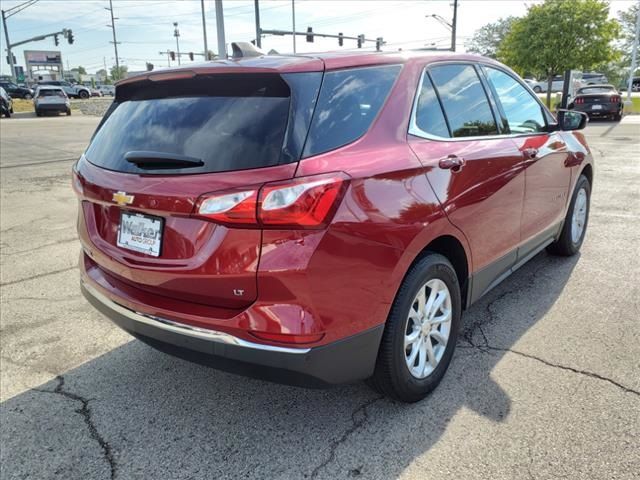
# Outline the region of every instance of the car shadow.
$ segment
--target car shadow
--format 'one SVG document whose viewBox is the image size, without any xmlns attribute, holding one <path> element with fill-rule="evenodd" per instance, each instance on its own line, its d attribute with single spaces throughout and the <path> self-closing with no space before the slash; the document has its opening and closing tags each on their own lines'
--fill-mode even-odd
<svg viewBox="0 0 640 480">
<path fill-rule="evenodd" d="M 426 400 L 410 405 L 389 400 L 368 389 L 363 383 L 324 390 L 306 390 L 235 376 L 166 356 L 134 340 L 53 380 L 2 403 L 2 469 L 17 478 L 270 478 L 396 478 L 419 456 L 430 449 L 444 434 L 451 419 L 464 407 L 495 423 L 505 422 L 512 408 L 512 400 L 490 374 L 508 350 L 549 311 L 560 295 L 580 256 L 561 258 L 541 253 L 463 314 L 464 326 L 452 364 L 441 385 Z M 41 445 L 34 445 L 34 439 L 40 439 Z"/>
</svg>

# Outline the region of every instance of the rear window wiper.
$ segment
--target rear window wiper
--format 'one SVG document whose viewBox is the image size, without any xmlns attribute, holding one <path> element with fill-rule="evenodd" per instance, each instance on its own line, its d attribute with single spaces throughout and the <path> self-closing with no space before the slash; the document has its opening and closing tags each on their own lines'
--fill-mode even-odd
<svg viewBox="0 0 640 480">
<path fill-rule="evenodd" d="M 204 162 L 198 158 L 168 153 L 149 151 L 129 151 L 124 156 L 127 162 L 135 164 L 138 168 L 151 170 L 166 169 L 195 168 L 203 166 Z"/>
</svg>

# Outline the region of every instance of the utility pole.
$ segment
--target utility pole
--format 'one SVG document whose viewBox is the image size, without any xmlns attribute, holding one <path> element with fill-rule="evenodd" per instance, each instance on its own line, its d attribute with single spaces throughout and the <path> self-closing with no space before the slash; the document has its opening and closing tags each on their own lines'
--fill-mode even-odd
<svg viewBox="0 0 640 480">
<path fill-rule="evenodd" d="M 181 65 L 180 57 L 179 40 L 180 33 L 179 32 L 178 26 L 178 22 L 174 22 L 173 24 L 175 28 L 174 29 L 174 37 L 176 38 L 177 54 L 178 65 Z"/>
<path fill-rule="evenodd" d="M 207 40 L 206 22 L 205 15 L 205 7 L 204 0 L 201 0 L 202 21 L 203 27 L 204 49 L 205 60 L 210 60 Z"/>
<path fill-rule="evenodd" d="M 640 33 L 640 10 L 638 10 L 637 15 L 636 22 L 635 37 L 633 45 L 632 54 L 632 59 L 631 68 L 629 74 L 628 86 L 627 91 L 627 101 L 625 102 L 626 106 L 628 105 L 627 111 L 630 111 L 631 103 L 631 96 L 633 81 L 634 74 L 637 66 L 637 55 Z M 5 31 L 6 33 L 6 26 Z"/>
<path fill-rule="evenodd" d="M 296 31 L 295 16 L 295 0 L 292 0 L 292 27 L 293 25 L 292 31 L 294 32 Z M 296 35 L 292 35 L 293 39 L 293 50 L 294 56 L 296 53 Z"/>
<path fill-rule="evenodd" d="M 6 20 L 10 17 L 31 6 L 37 2 L 37 0 L 28 0 L 20 4 L 10 8 L 6 10 L 2 10 L 1 12 L 3 27 L 5 34 L 5 38 L 7 46 L 7 52 L 10 68 L 10 76 L 12 81 L 16 81 L 15 69 L 15 65 L 11 48 L 12 46 L 10 42 L 8 32 Z"/>
<path fill-rule="evenodd" d="M 216 18 L 217 39 L 218 47 L 218 55 L 220 58 L 227 59 L 227 53 L 225 37 L 224 22 L 224 17 L 222 0 L 215 0 Z"/>
<path fill-rule="evenodd" d="M 260 21 L 259 4 L 259 0 L 254 0 L 255 19 L 256 35 L 256 46 L 261 49 L 261 32 Z"/>
<path fill-rule="evenodd" d="M 118 54 L 117 45 L 118 43 L 116 38 L 115 19 L 113 12 L 112 0 L 109 0 L 110 8 L 104 7 L 104 8 L 110 11 L 111 20 L 111 24 L 106 26 L 112 27 L 113 42 L 109 42 L 114 44 L 116 68 L 116 74 L 118 78 L 112 80 L 119 80 L 120 74 L 120 70 Z"/>
<path fill-rule="evenodd" d="M 9 39 L 6 21 L 5 11 L 3 9 L 1 13 L 2 15 L 3 28 L 4 30 L 6 43 L 7 45 L 7 52 L 10 68 L 10 76 L 12 81 L 16 81 L 15 72 L 15 68 Z"/>
<path fill-rule="evenodd" d="M 456 52 L 456 38 L 457 18 L 457 14 L 458 0 L 453 0 L 453 15 L 451 31 L 452 35 L 451 44 L 451 48 L 452 52 Z"/>
</svg>

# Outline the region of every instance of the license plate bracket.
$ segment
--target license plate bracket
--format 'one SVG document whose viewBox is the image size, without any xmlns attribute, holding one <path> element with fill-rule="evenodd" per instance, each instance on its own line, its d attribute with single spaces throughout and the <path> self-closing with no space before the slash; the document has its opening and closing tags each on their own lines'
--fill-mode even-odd
<svg viewBox="0 0 640 480">
<path fill-rule="evenodd" d="M 164 227 L 164 218 L 132 212 L 122 211 L 120 214 L 120 223 L 118 227 L 117 242 L 117 246 L 123 248 L 155 257 L 159 257 L 161 253 L 163 231 Z"/>
</svg>

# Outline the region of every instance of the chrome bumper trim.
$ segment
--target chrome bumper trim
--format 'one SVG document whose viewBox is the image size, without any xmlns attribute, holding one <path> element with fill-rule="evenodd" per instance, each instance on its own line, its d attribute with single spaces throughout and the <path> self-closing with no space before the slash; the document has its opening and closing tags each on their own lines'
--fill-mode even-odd
<svg viewBox="0 0 640 480">
<path fill-rule="evenodd" d="M 188 325 L 171 320 L 134 311 L 119 304 L 113 301 L 86 282 L 81 282 L 87 292 L 110 309 L 134 321 L 164 330 L 179 334 L 219 343 L 228 344 L 251 349 L 273 352 L 296 354 L 307 354 L 311 349 L 309 348 L 292 348 L 266 345 L 247 341 L 224 332 L 201 328 Z"/>
</svg>

